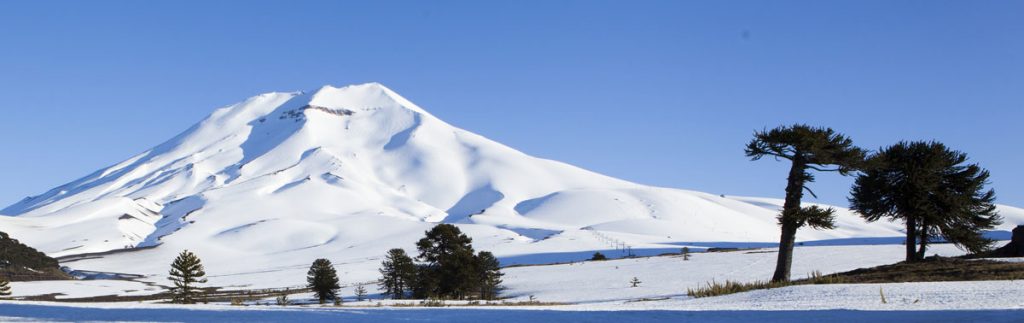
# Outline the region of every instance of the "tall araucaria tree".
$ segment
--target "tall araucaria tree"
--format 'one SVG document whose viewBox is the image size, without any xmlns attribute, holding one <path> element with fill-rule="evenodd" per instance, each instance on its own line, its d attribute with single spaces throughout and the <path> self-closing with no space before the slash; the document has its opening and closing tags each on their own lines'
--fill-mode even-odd
<svg viewBox="0 0 1024 323">
<path fill-rule="evenodd" d="M 857 169 L 864 162 L 865 152 L 852 144 L 852 140 L 830 128 L 822 128 L 799 124 L 791 126 L 781 126 L 772 130 L 755 132 L 754 138 L 745 148 L 746 157 L 756 160 L 766 157 L 789 160 L 791 164 L 787 182 L 784 206 L 778 220 L 781 227 L 781 233 L 777 264 L 772 281 L 788 281 L 790 277 L 793 250 L 797 230 L 804 226 L 820 229 L 834 229 L 834 208 L 823 209 L 816 206 L 801 207 L 801 200 L 805 190 L 813 196 L 818 197 L 806 185 L 815 180 L 810 171 L 827 172 L 837 172 L 842 175 L 848 175 Z"/>
<path fill-rule="evenodd" d="M 939 142 L 914 142 L 901 142 L 883 149 L 869 159 L 868 166 L 856 180 L 849 198 L 851 209 L 859 213 L 868 221 L 872 222 L 884 218 L 902 221 L 906 227 L 906 262 L 923 260 L 929 239 L 940 236 L 959 247 L 974 253 L 985 251 L 993 242 L 982 235 L 982 230 L 991 228 L 1000 223 L 1000 217 L 995 211 L 994 201 L 995 191 L 984 189 L 990 174 L 976 164 L 967 164 L 966 153 L 951 150 Z M 915 250 L 915 246 L 919 241 L 920 247 Z"/>
</svg>

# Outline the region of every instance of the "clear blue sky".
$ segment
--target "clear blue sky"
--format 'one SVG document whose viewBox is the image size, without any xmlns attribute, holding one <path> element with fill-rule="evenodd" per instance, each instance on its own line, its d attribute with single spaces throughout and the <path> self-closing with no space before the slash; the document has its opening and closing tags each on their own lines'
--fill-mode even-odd
<svg viewBox="0 0 1024 323">
<path fill-rule="evenodd" d="M 259 93 L 375 81 L 383 83 L 448 122 L 529 153 L 641 183 L 727 194 L 781 197 L 788 165 L 770 160 L 748 161 L 741 150 L 755 129 L 799 122 L 832 127 L 851 136 L 857 144 L 873 149 L 902 140 L 938 140 L 964 151 L 990 171 L 1000 204 L 1024 205 L 1024 1 L 519 1 L 497 2 L 401 1 L 372 2 L 148 1 L 0 1 L 0 204 L 7 205 L 135 155 L 179 133 L 215 109 Z M 824 173 L 813 186 L 823 202 L 844 205 L 851 179 Z"/>
</svg>

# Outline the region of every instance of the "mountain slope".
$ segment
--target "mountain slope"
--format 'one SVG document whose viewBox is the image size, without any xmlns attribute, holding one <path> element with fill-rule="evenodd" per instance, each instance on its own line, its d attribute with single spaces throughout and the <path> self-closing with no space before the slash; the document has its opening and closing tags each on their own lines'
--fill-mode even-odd
<svg viewBox="0 0 1024 323">
<path fill-rule="evenodd" d="M 0 226 L 53 257 L 157 246 L 149 249 L 107 256 L 104 261 L 82 260 L 83 269 L 159 273 L 175 253 L 185 248 L 218 258 L 208 267 L 249 268 L 304 266 L 311 259 L 326 255 L 354 263 L 372 261 L 390 247 L 412 247 L 412 243 L 434 222 L 457 223 L 473 236 L 478 247 L 506 257 L 629 247 L 672 249 L 698 242 L 772 242 L 778 238 L 775 217 L 781 201 L 771 199 L 733 198 L 690 191 L 643 186 L 590 172 L 564 163 L 532 157 L 478 135 L 451 126 L 378 83 L 337 88 L 328 86 L 312 92 L 268 93 L 220 109 L 175 138 L 130 159 L 3 209 Z M 830 231 L 801 230 L 800 240 L 900 236 L 899 226 L 887 223 L 867 224 L 846 210 L 840 210 L 839 229 Z"/>
</svg>

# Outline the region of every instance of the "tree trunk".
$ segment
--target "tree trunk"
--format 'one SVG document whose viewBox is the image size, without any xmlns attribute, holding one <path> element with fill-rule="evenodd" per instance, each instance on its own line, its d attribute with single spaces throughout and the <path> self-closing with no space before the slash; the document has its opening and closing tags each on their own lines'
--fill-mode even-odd
<svg viewBox="0 0 1024 323">
<path fill-rule="evenodd" d="M 798 223 L 793 219 L 793 215 L 799 212 L 805 178 L 804 174 L 806 165 L 801 156 L 798 154 L 794 157 L 788 180 L 785 201 L 780 220 L 781 232 L 777 263 L 775 272 L 772 279 L 773 282 L 778 282 L 789 281 L 791 268 L 796 231 L 802 223 Z"/>
<path fill-rule="evenodd" d="M 782 225 L 779 250 L 776 269 L 772 279 L 773 282 L 782 282 L 789 281 L 794 247 L 796 228 L 795 224 L 786 224 L 785 221 Z"/>
<path fill-rule="evenodd" d="M 916 219 L 913 217 L 909 217 L 906 221 L 907 238 L 906 239 L 906 262 L 911 262 L 916 261 L 916 250 L 917 232 Z"/>
<path fill-rule="evenodd" d="M 925 258 L 926 248 L 928 241 L 928 236 L 927 231 L 923 228 L 922 227 L 922 232 L 919 236 L 920 243 L 919 248 L 919 249 L 916 256 L 917 260 L 922 260 Z"/>
</svg>

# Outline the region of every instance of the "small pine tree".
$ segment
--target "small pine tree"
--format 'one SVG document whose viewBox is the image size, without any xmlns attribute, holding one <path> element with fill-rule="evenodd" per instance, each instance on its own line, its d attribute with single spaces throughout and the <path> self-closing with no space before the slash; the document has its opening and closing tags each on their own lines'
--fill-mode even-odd
<svg viewBox="0 0 1024 323">
<path fill-rule="evenodd" d="M 595 261 L 600 261 L 607 260 L 607 257 L 603 254 L 600 252 L 595 252 L 590 260 Z"/>
<path fill-rule="evenodd" d="M 172 302 L 184 304 L 193 304 L 197 301 L 200 291 L 196 284 L 206 283 L 205 272 L 200 259 L 193 253 L 184 249 L 172 263 L 168 279 L 173 282 L 174 286 L 171 290 L 172 296 Z"/>
<path fill-rule="evenodd" d="M 683 247 L 682 250 L 683 259 L 684 261 L 688 261 L 690 258 L 690 251 L 688 247 Z"/>
<path fill-rule="evenodd" d="M 9 285 L 9 281 L 6 279 L 2 277 L 0 277 L 0 296 L 7 296 L 11 295 L 11 289 Z"/>
<path fill-rule="evenodd" d="M 630 281 L 631 287 L 638 287 L 641 283 L 641 281 L 636 277 L 635 277 Z"/>
<path fill-rule="evenodd" d="M 324 304 L 327 299 L 337 299 L 337 292 L 340 288 L 339 281 L 335 268 L 329 260 L 320 258 L 314 261 L 307 274 L 307 285 L 316 295 L 320 304 Z"/>
<path fill-rule="evenodd" d="M 355 295 L 357 299 L 357 301 L 362 301 L 366 299 L 367 292 L 363 285 L 364 284 L 358 284 L 355 290 Z"/>
</svg>

